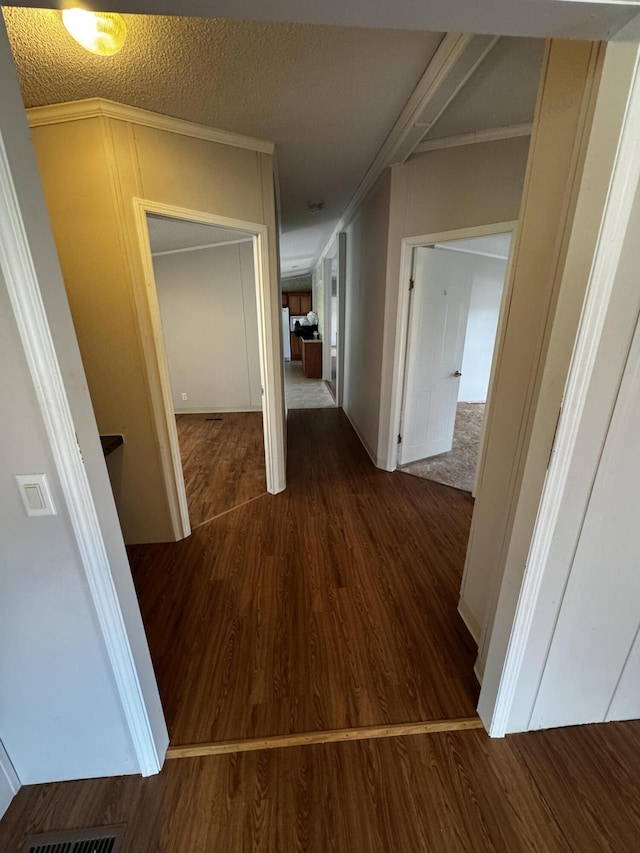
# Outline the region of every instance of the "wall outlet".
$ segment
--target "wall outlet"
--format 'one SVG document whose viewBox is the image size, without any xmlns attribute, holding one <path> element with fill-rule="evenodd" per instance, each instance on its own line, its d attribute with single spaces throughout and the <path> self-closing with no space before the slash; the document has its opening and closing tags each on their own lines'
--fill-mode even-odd
<svg viewBox="0 0 640 853">
<path fill-rule="evenodd" d="M 181 395 L 183 401 L 187 401 L 188 397 L 187 398 L 187 393 L 183 392 Z"/>
</svg>

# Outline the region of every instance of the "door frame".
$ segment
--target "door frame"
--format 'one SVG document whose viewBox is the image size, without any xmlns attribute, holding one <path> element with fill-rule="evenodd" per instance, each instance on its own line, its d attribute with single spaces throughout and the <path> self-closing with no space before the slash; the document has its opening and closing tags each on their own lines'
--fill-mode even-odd
<svg viewBox="0 0 640 853">
<path fill-rule="evenodd" d="M 512 237 L 501 304 L 491 369 L 474 486 L 474 491 L 480 480 L 478 474 L 484 464 L 485 446 L 484 428 L 493 395 L 493 386 L 499 363 L 501 344 L 506 325 L 506 316 L 512 287 L 509 272 L 511 266 L 515 241 L 513 237 L 518 224 L 517 220 L 502 222 L 424 235 L 403 238 L 401 242 L 401 258 L 398 295 L 397 328 L 398 332 L 394 361 L 391 394 L 391 425 L 386 470 L 393 471 L 397 469 L 399 454 L 397 436 L 401 434 L 404 392 L 408 351 L 408 335 L 411 301 L 411 293 L 408 283 L 413 273 L 414 250 L 420 247 L 453 240 L 512 232 Z"/>
<path fill-rule="evenodd" d="M 21 787 L 21 783 L 1 740 L 0 742 L 0 819 L 1 819 L 12 798 L 17 794 Z M 7 803 L 7 793 L 10 797 Z"/>
<path fill-rule="evenodd" d="M 176 540 L 189 536 L 191 531 L 166 350 L 147 223 L 147 214 L 155 214 L 250 233 L 253 238 L 254 266 L 257 310 L 263 422 L 267 491 L 274 495 L 283 489 L 278 473 L 284 466 L 278 434 L 277 384 L 282 381 L 282 368 L 279 349 L 270 339 L 270 315 L 267 296 L 270 291 L 268 244 L 268 229 L 266 225 L 171 205 L 140 198 L 133 198 L 137 237 L 144 277 L 144 295 L 140 297 L 136 288 L 136 298 L 144 298 L 146 310 L 138 311 L 138 317 L 149 317 L 151 324 L 151 336 L 139 327 L 144 361 L 150 376 L 157 376 L 158 383 L 150 382 L 152 413 L 159 441 L 163 478 Z"/>
</svg>

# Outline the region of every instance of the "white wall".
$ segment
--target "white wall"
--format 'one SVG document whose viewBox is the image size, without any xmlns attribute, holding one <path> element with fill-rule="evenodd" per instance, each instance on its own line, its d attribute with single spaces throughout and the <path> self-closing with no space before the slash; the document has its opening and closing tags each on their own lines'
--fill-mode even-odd
<svg viewBox="0 0 640 853">
<path fill-rule="evenodd" d="M 503 260 L 476 255 L 471 255 L 472 279 L 470 305 L 467 323 L 458 400 L 466 402 L 486 402 L 489 381 L 507 262 Z"/>
<path fill-rule="evenodd" d="M 639 506 L 640 445 L 637 439 L 640 412 L 640 292 L 637 286 L 640 245 L 636 237 L 640 226 L 640 194 L 638 190 L 609 305 L 603 316 L 603 331 L 567 462 L 564 489 L 556 499 L 557 510 L 544 563 L 545 568 L 532 615 L 532 632 L 528 639 L 507 730 L 518 731 L 539 727 L 640 717 L 640 574 L 637 567 L 640 550 Z M 577 380 L 585 378 L 582 369 Z"/>
<path fill-rule="evenodd" d="M 253 247 L 253 241 L 236 244 L 156 256 L 153 261 L 170 374 L 175 411 L 259 411 L 262 407 Z M 182 399 L 182 392 L 187 394 L 187 402 Z"/>
<path fill-rule="evenodd" d="M 377 464 L 378 427 L 380 412 L 380 387 L 382 367 L 382 355 L 388 230 L 389 222 L 389 197 L 392 174 L 388 171 L 380 179 L 363 203 L 357 214 L 345 229 L 346 237 L 345 338 L 343 408 L 372 459 Z"/>
<path fill-rule="evenodd" d="M 105 644 L 64 499 L 32 381 L 5 288 L 5 279 L 0 278 L 0 338 L 3 343 L 0 378 L 3 394 L 12 403 L 0 409 L 0 516 L 2 520 L 2 547 L 0 551 L 0 685 L 0 737 L 22 784 L 140 772 Z M 168 739 L 151 662 L 75 336 L 9 46 L 0 23 L 0 131 L 55 348 L 91 492 L 123 622 L 157 750 L 163 756 Z M 43 472 L 48 476 L 59 511 L 56 517 L 26 518 L 13 474 Z"/>
<path fill-rule="evenodd" d="M 640 513 L 640 327 L 636 327 L 634 340 L 577 543 L 530 724 L 533 729 L 640 717 L 640 527 L 638 520 Z M 640 260 L 640 252 L 635 251 L 636 265 Z"/>
<path fill-rule="evenodd" d="M 518 218 L 529 148 L 529 138 L 519 138 L 456 147 L 422 154 L 392 168 L 386 289 L 377 453 L 380 466 L 392 471 L 396 465 L 400 404 L 402 389 L 401 343 L 406 326 L 406 316 L 399 316 L 400 287 L 409 285 L 400 281 L 403 238 L 431 237 L 470 228 L 514 221 Z"/>
<path fill-rule="evenodd" d="M 2 520 L 2 547 L 0 554 L 0 679 L 2 698 L 0 705 L 0 737 L 23 785 L 56 780 L 137 772 L 138 769 L 77 548 L 30 375 L 8 299 L 4 279 L 0 278 L 0 338 L 3 342 L 0 379 L 3 395 L 11 404 L 0 407 L 0 516 Z M 36 472 L 47 474 L 59 515 L 27 518 L 13 475 Z"/>
</svg>

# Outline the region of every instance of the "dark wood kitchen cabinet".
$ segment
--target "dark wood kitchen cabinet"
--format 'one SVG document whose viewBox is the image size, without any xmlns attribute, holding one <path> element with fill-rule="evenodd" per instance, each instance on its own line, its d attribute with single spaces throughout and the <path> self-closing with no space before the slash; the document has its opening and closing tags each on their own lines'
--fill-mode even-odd
<svg viewBox="0 0 640 853">
<path fill-rule="evenodd" d="M 305 317 L 312 309 L 312 291 L 282 292 L 282 307 L 289 307 L 289 317 Z M 302 356 L 300 339 L 290 330 L 291 356 L 291 360 L 300 360 Z"/>
</svg>

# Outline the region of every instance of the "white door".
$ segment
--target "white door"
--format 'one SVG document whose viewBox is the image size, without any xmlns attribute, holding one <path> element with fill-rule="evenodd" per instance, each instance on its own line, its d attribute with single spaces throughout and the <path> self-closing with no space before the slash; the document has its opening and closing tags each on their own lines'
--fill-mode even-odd
<svg viewBox="0 0 640 853">
<path fill-rule="evenodd" d="M 399 462 L 405 464 L 449 451 L 452 447 L 459 385 L 471 288 L 471 280 L 469 256 L 463 253 L 441 249 L 419 247 L 414 252 L 414 287 L 412 293 L 408 334 L 406 367 Z"/>
</svg>

